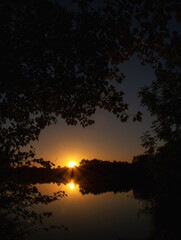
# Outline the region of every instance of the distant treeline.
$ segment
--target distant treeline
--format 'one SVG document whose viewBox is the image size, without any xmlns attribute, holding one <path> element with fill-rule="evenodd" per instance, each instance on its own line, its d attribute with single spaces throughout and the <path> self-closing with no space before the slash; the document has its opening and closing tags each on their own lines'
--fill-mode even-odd
<svg viewBox="0 0 181 240">
<path fill-rule="evenodd" d="M 120 184 L 125 185 L 126 189 L 131 187 L 133 183 L 142 184 L 143 182 L 146 183 L 150 182 L 148 175 L 143 169 L 143 164 L 138 163 L 138 161 L 133 163 L 113 161 L 114 162 L 107 161 L 97 160 L 99 159 L 87 160 L 83 159 L 78 167 L 71 168 L 58 166 L 57 168 L 53 168 L 51 169 L 43 167 L 40 168 L 36 167 L 32 167 L 24 166 L 17 168 L 1 169 L 1 176 L 7 176 L 8 172 L 8 177 L 12 176 L 12 178 L 18 181 L 22 182 L 29 183 L 38 183 L 59 182 L 68 183 L 72 178 L 80 184 L 84 185 L 95 184 L 93 183 L 100 184 Z"/>
<path fill-rule="evenodd" d="M 83 186 L 85 185 L 94 184 L 101 185 L 105 184 L 113 186 L 116 185 L 121 184 L 122 187 L 128 189 L 134 186 L 144 187 L 158 187 L 162 189 L 173 188 L 178 189 L 181 184 L 180 177 L 181 161 L 177 158 L 169 157 L 170 160 L 167 160 L 166 153 L 158 156 L 145 154 L 133 157 L 132 163 L 115 161 L 105 161 L 97 159 L 90 160 L 84 159 L 81 160 L 78 167 L 71 168 L 65 167 L 50 168 L 42 167 L 41 168 L 24 166 L 17 168 L 4 169 L 0 169 L 1 179 L 3 175 L 6 177 L 8 172 L 8 179 L 11 176 L 18 181 L 28 183 L 47 183 L 51 182 L 68 183 L 72 178 L 76 182 Z"/>
</svg>

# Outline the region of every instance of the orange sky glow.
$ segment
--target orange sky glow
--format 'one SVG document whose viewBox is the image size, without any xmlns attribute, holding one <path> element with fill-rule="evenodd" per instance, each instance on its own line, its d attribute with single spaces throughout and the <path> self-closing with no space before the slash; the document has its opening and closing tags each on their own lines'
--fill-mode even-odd
<svg viewBox="0 0 181 240">
<path fill-rule="evenodd" d="M 74 161 L 77 166 L 82 159 L 87 159 L 91 160 L 95 158 L 102 160 L 115 161 L 125 161 L 132 162 L 133 156 L 144 153 L 144 148 L 142 147 L 140 138 L 143 133 L 148 130 L 152 120 L 148 112 L 144 108 L 140 107 L 138 96 L 138 92 L 143 85 L 149 84 L 155 77 L 153 70 L 149 67 L 143 67 L 134 58 L 128 62 L 122 65 L 122 69 L 127 77 L 121 86 L 116 86 L 125 92 L 125 100 L 129 105 L 129 114 L 135 114 L 136 112 L 141 110 L 143 114 L 143 122 L 134 122 L 130 119 L 127 123 L 121 123 L 113 114 L 106 111 L 98 109 L 92 118 L 96 121 L 94 125 L 84 128 L 79 125 L 75 126 L 68 126 L 60 116 L 58 119 L 58 123 L 47 127 L 40 133 L 39 141 L 31 143 L 35 148 L 37 156 L 53 162 L 57 166 L 63 167 L 68 165 L 70 161 Z"/>
</svg>

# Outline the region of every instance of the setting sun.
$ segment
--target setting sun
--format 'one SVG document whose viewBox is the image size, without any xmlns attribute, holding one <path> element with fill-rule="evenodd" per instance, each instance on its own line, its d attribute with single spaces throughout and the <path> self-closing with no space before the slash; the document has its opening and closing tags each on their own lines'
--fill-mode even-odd
<svg viewBox="0 0 181 240">
<path fill-rule="evenodd" d="M 69 162 L 68 166 L 71 168 L 72 168 L 77 165 L 76 164 L 74 161 L 70 161 L 72 162 Z"/>
</svg>

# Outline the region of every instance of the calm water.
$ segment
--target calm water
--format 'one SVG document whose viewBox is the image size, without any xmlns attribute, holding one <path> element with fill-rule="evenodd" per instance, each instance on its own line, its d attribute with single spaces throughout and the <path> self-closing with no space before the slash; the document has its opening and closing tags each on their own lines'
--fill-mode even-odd
<svg viewBox="0 0 181 240">
<path fill-rule="evenodd" d="M 63 198 L 48 205 L 39 204 L 33 209 L 39 212 L 52 212 L 54 215 L 45 221 L 45 225 L 63 225 L 69 229 L 67 230 L 62 229 L 60 230 L 51 230 L 47 232 L 42 230 L 33 233 L 28 239 L 49 239 L 82 240 L 84 239 L 89 240 L 107 240 L 130 239 L 144 239 L 150 236 L 151 228 L 151 221 L 150 217 L 144 214 L 138 214 L 143 207 L 144 202 L 135 199 L 132 191 L 118 193 L 108 192 L 94 195 L 90 193 L 83 195 L 79 190 L 79 185 L 75 185 L 74 183 L 56 185 L 58 184 L 49 183 L 51 184 L 38 184 L 36 185 L 41 192 L 45 194 L 51 194 L 56 191 L 60 190 L 64 190 L 68 196 Z"/>
</svg>

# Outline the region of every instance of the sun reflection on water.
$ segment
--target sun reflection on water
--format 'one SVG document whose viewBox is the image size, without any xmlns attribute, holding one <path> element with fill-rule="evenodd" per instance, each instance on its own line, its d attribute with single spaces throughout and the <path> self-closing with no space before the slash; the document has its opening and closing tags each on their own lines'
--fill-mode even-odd
<svg viewBox="0 0 181 240">
<path fill-rule="evenodd" d="M 70 184 L 69 182 L 69 187 L 72 189 L 76 188 L 75 187 L 75 185 L 73 181 L 72 180 Z"/>
</svg>

